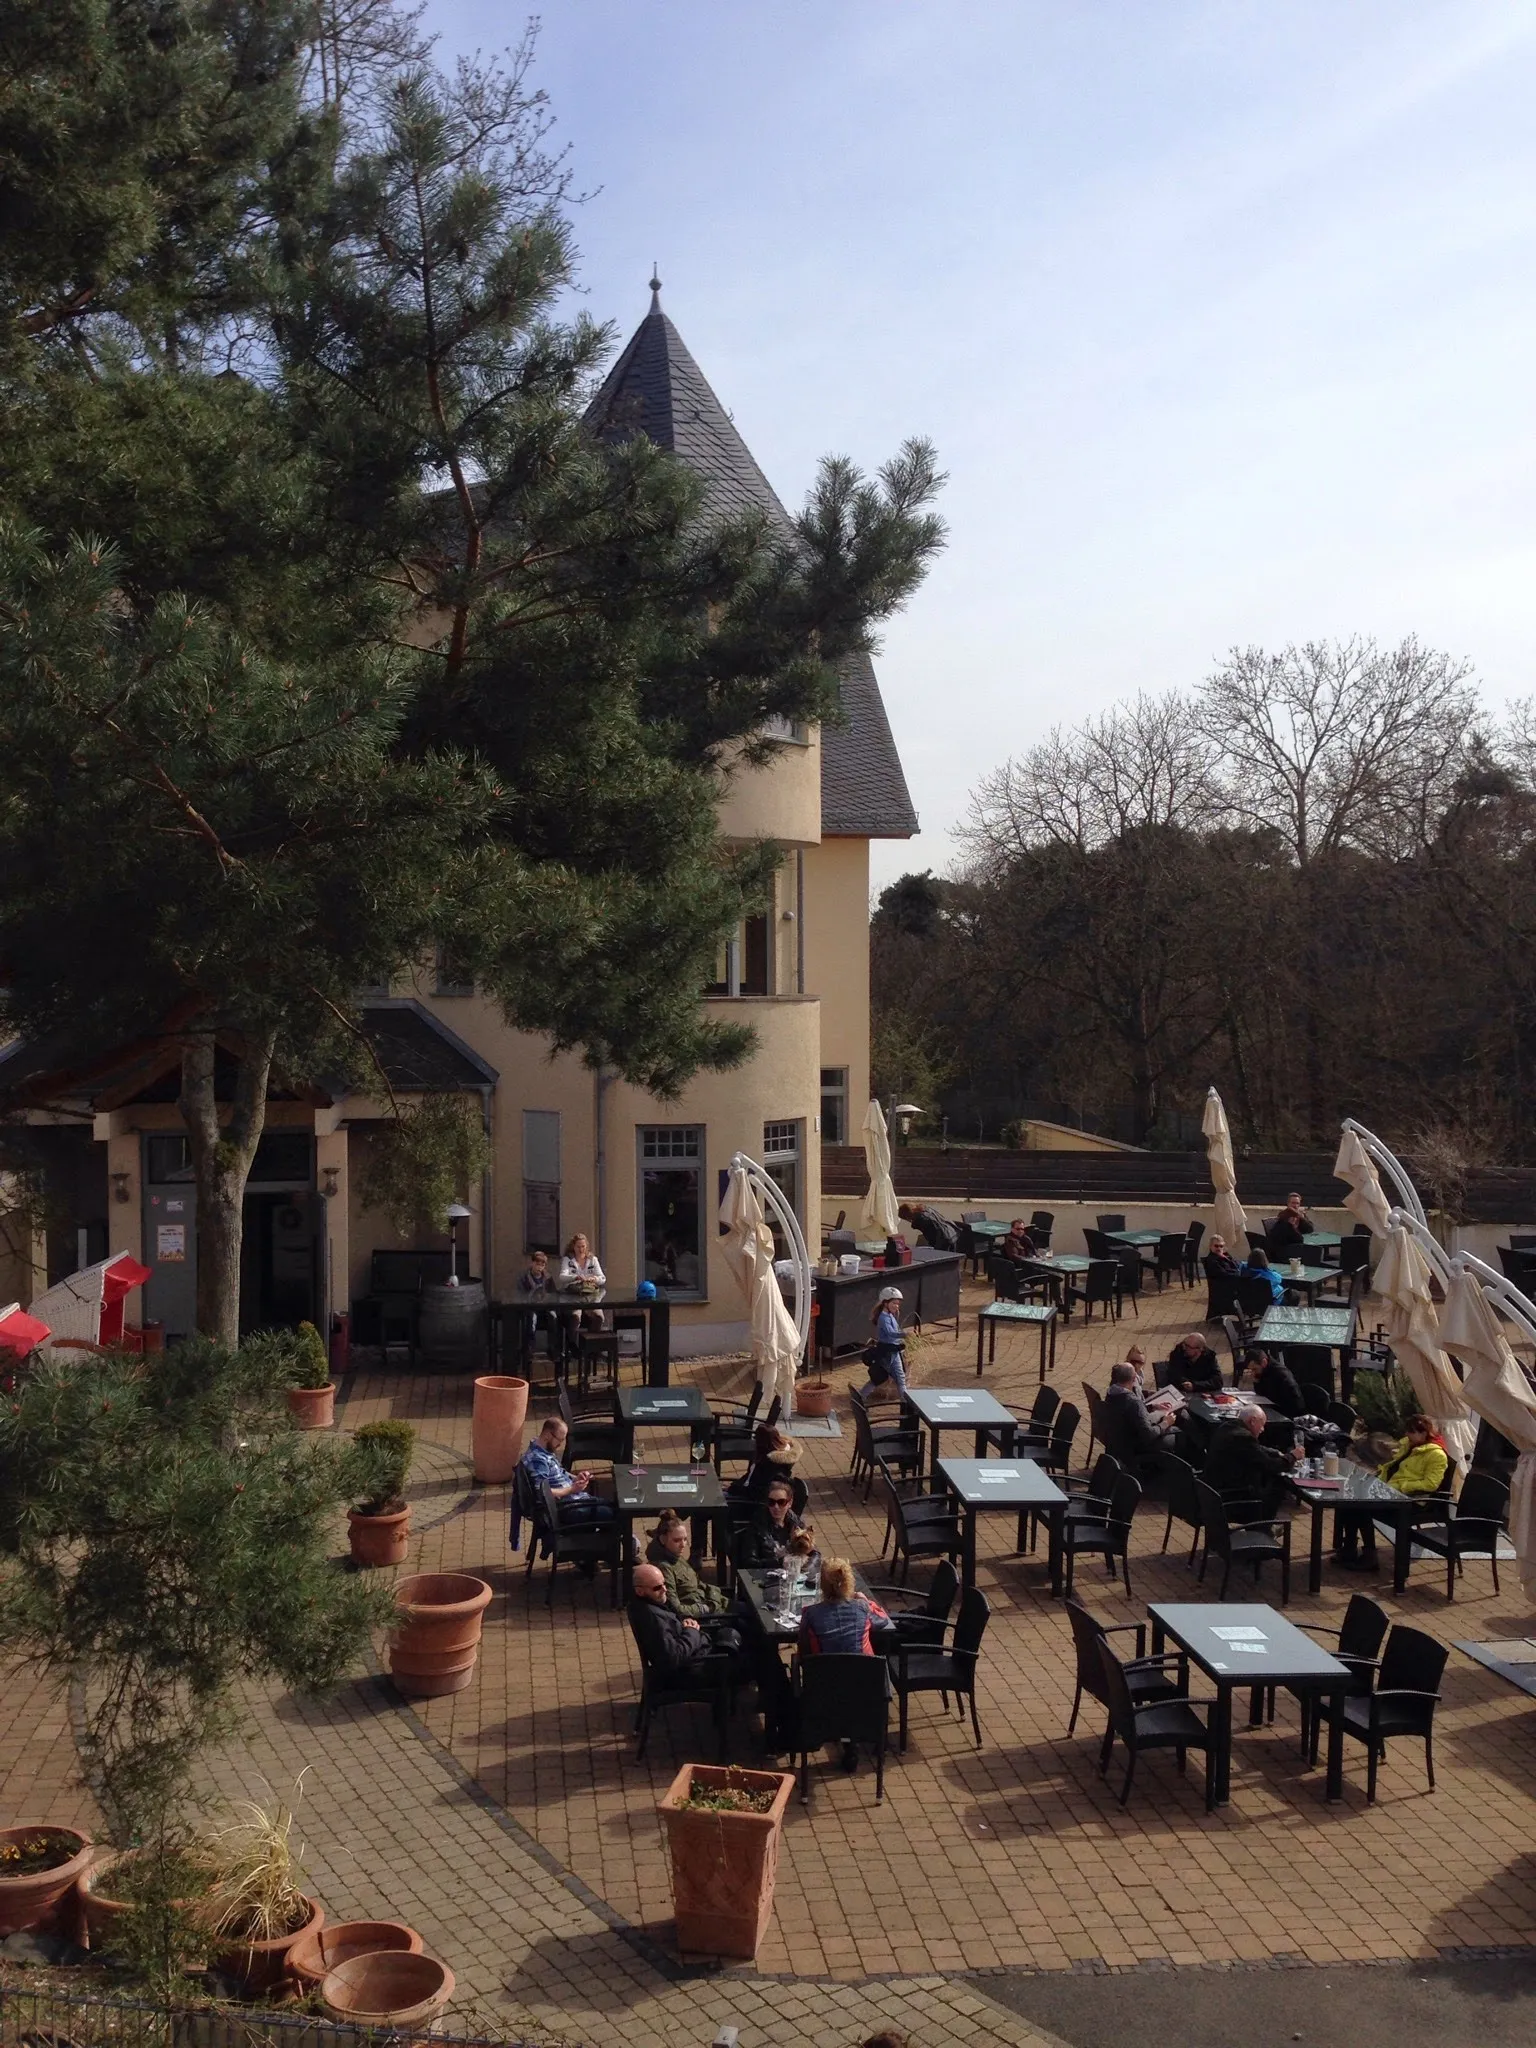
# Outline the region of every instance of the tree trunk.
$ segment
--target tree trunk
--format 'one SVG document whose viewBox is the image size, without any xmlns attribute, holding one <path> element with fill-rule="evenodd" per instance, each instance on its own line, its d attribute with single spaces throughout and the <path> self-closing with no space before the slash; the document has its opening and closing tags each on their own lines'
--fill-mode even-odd
<svg viewBox="0 0 1536 2048">
<path fill-rule="evenodd" d="M 271 1029 L 248 1041 L 237 1066 L 234 1099 L 227 1127 L 221 1127 L 215 1092 L 215 1032 L 210 1028 L 194 1032 L 183 1045 L 179 1107 L 187 1128 L 196 1192 L 196 1321 L 201 1335 L 232 1346 L 238 1343 L 243 1202 L 251 1164 L 264 1126 L 267 1088 L 276 1035 Z"/>
</svg>

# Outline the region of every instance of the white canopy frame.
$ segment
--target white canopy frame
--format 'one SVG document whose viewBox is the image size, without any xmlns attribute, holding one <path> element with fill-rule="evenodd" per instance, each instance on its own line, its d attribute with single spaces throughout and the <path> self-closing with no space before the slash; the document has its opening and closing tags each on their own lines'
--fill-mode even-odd
<svg viewBox="0 0 1536 2048">
<path fill-rule="evenodd" d="M 730 1167 L 743 1169 L 758 1195 L 771 1222 L 777 1224 L 790 1248 L 790 1257 L 795 1269 L 794 1319 L 798 1338 L 798 1356 L 804 1361 L 810 1336 L 814 1274 L 805 1236 L 798 1219 L 783 1191 L 762 1165 L 743 1152 L 738 1151 L 731 1158 Z"/>
</svg>

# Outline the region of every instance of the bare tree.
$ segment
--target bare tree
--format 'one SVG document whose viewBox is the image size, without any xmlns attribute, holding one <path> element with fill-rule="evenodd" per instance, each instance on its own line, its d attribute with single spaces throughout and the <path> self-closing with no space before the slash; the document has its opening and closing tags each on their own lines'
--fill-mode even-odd
<svg viewBox="0 0 1536 2048">
<path fill-rule="evenodd" d="M 1043 845 L 1065 845 L 1086 851 L 1143 827 L 1197 828 L 1210 822 L 1217 808 L 1212 745 L 1190 700 L 1175 691 L 1156 696 L 1140 694 L 1131 705 L 1116 707 L 1066 732 L 1055 727 L 1045 741 L 983 778 L 972 798 L 970 821 L 958 836 L 973 862 L 983 863 Z"/>
<path fill-rule="evenodd" d="M 338 108 L 360 82 L 375 83 L 426 61 L 433 40 L 422 35 L 420 25 L 426 0 L 401 5 L 399 0 L 314 0 L 306 49 L 305 88 L 308 95 L 327 108 Z"/>
</svg>

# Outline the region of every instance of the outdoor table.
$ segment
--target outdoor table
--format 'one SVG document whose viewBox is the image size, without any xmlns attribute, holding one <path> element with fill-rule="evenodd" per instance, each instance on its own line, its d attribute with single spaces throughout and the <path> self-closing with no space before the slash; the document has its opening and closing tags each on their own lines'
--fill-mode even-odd
<svg viewBox="0 0 1536 2048">
<path fill-rule="evenodd" d="M 663 1387 L 670 1382 L 670 1301 L 659 1288 L 654 1297 L 638 1298 L 604 1289 L 589 1294 L 552 1287 L 541 1293 L 513 1295 L 496 1303 L 512 1356 L 507 1362 L 522 1367 L 522 1376 L 531 1376 L 532 1342 L 537 1314 L 557 1315 L 562 1357 L 566 1354 L 571 1324 L 584 1310 L 601 1309 L 607 1314 L 643 1315 L 648 1323 L 646 1384 Z M 557 1373 L 562 1360 L 555 1360 Z"/>
<path fill-rule="evenodd" d="M 1064 1317 L 1070 1317 L 1070 1305 L 1066 1298 L 1066 1281 L 1068 1277 L 1086 1274 L 1091 1262 L 1087 1255 L 1046 1253 L 1020 1263 L 1025 1274 L 1043 1278 L 1053 1285 L 1053 1299 Z"/>
<path fill-rule="evenodd" d="M 998 1326 L 1007 1324 L 1037 1326 L 1039 1331 L 1039 1377 L 1042 1384 L 1055 1363 L 1057 1307 L 1053 1304 L 1039 1304 L 1004 1301 L 996 1301 L 978 1312 L 976 1373 L 979 1378 L 983 1370 L 984 1332 L 986 1347 L 985 1364 L 994 1364 Z M 1049 1369 L 1046 1363 L 1049 1346 Z"/>
<path fill-rule="evenodd" d="M 961 1583 L 967 1590 L 975 1585 L 977 1519 L 983 1511 L 1008 1509 L 1017 1511 L 1016 1553 L 1021 1555 L 1027 1547 L 1027 1517 L 1032 1511 L 1047 1517 L 1050 1529 L 1048 1556 L 1052 1594 L 1059 1597 L 1063 1586 L 1063 1526 L 1069 1496 L 1031 1459 L 940 1459 L 937 1470 L 960 1503 L 962 1524 Z"/>
<path fill-rule="evenodd" d="M 1160 1243 L 1163 1236 L 1177 1234 L 1172 1232 L 1166 1233 L 1154 1230 L 1123 1230 L 1103 1232 L 1103 1235 L 1111 1242 L 1142 1249 L 1154 1248 Z"/>
<path fill-rule="evenodd" d="M 1326 1284 L 1335 1284 L 1342 1278 L 1339 1267 L 1303 1265 L 1300 1274 L 1292 1273 L 1285 1263 L 1274 1267 L 1284 1286 L 1305 1295 L 1307 1305 L 1314 1305 L 1318 1291 Z"/>
<path fill-rule="evenodd" d="M 704 1555 L 706 1533 L 711 1522 L 717 1525 L 717 1574 L 724 1580 L 728 1544 L 722 1539 L 729 1506 L 717 1475 L 707 1464 L 696 1467 L 652 1466 L 637 1470 L 615 1467 L 614 1494 L 616 1514 L 627 1535 L 637 1520 L 658 1516 L 669 1508 L 689 1517 L 692 1527 L 692 1545 L 695 1562 Z M 629 1542 L 623 1544 L 623 1593 L 627 1599 L 632 1585 L 632 1561 Z"/>
<path fill-rule="evenodd" d="M 736 1574 L 738 1587 L 750 1606 L 754 1619 L 768 1641 L 778 1647 L 794 1647 L 798 1638 L 799 1611 L 820 1599 L 819 1586 L 813 1583 L 803 1589 L 796 1602 L 796 1615 L 793 1621 L 786 1620 L 782 1591 L 770 1582 L 785 1575 L 765 1568 L 743 1567 Z M 856 1593 L 872 1599 L 867 1580 L 856 1568 L 854 1574 Z M 875 1623 L 871 1633 L 876 1639 L 885 1632 Z"/>
<path fill-rule="evenodd" d="M 942 1433 L 950 1429 L 974 1430 L 976 1458 L 983 1459 L 987 1450 L 986 1433 L 990 1430 L 1000 1430 L 1003 1456 L 1011 1456 L 1018 1419 L 989 1392 L 936 1387 L 909 1389 L 904 1397 L 906 1406 L 919 1416 L 931 1434 L 930 1470 L 937 1473 Z"/>
<path fill-rule="evenodd" d="M 638 1428 L 691 1428 L 696 1442 L 701 1438 L 701 1426 L 712 1423 L 714 1414 L 702 1392 L 696 1386 L 659 1388 L 648 1386 L 619 1388 L 615 1397 L 615 1409 L 621 1433 L 621 1456 L 625 1463 L 633 1459 L 635 1434 Z"/>
<path fill-rule="evenodd" d="M 1250 1727 L 1261 1723 L 1266 1689 L 1282 1685 L 1328 1696 L 1327 1800 L 1342 1798 L 1343 1710 L 1350 1669 L 1268 1604 L 1208 1603 L 1152 1603 L 1148 1610 L 1153 1625 L 1152 1652 L 1157 1655 L 1171 1639 L 1216 1686 L 1217 1700 L 1211 1716 L 1214 1744 L 1212 1804 L 1229 1802 L 1233 1691 L 1244 1686 L 1250 1687 Z"/>
<path fill-rule="evenodd" d="M 1524 1637 L 1476 1642 L 1457 1642 L 1453 1646 L 1487 1669 L 1530 1696 L 1536 1696 L 1536 1639 Z"/>
<path fill-rule="evenodd" d="M 1354 1349 L 1355 1311 L 1351 1303 L 1342 1303 L 1310 1306 L 1273 1305 L 1265 1312 L 1258 1329 L 1258 1342 L 1267 1349 L 1289 1345 L 1310 1346 L 1338 1351 L 1342 1359 Z"/>
<path fill-rule="evenodd" d="M 998 1239 L 1009 1234 L 1012 1223 L 993 1220 L 981 1219 L 964 1226 L 969 1229 L 974 1238 Z"/>
<path fill-rule="evenodd" d="M 1337 1479 L 1284 1475 L 1286 1484 L 1312 1515 L 1308 1590 L 1315 1594 L 1322 1588 L 1323 1520 L 1326 1513 L 1341 1507 L 1370 1507 L 1373 1517 L 1392 1522 L 1394 1529 L 1394 1593 L 1402 1593 L 1406 1585 L 1411 1561 L 1413 1524 L 1417 1519 L 1443 1519 L 1448 1505 L 1445 1495 L 1405 1494 L 1353 1462 L 1345 1462 Z"/>
</svg>

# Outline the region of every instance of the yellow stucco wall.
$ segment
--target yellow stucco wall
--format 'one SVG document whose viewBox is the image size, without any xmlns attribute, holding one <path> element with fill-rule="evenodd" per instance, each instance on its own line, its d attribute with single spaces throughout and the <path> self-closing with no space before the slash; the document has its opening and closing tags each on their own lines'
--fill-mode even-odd
<svg viewBox="0 0 1536 2048">
<path fill-rule="evenodd" d="M 807 991 L 820 999 L 822 1019 L 821 1066 L 848 1069 L 849 1142 L 857 1142 L 869 1094 L 869 968 L 869 841 L 862 839 L 831 837 L 804 854 L 806 911 L 804 936 Z"/>
<path fill-rule="evenodd" d="M 720 834 L 729 839 L 771 838 L 787 844 L 811 844 L 821 837 L 820 747 L 819 728 L 810 728 L 807 741 L 786 743 L 766 767 L 729 772 L 723 779 L 718 815 Z"/>
</svg>

